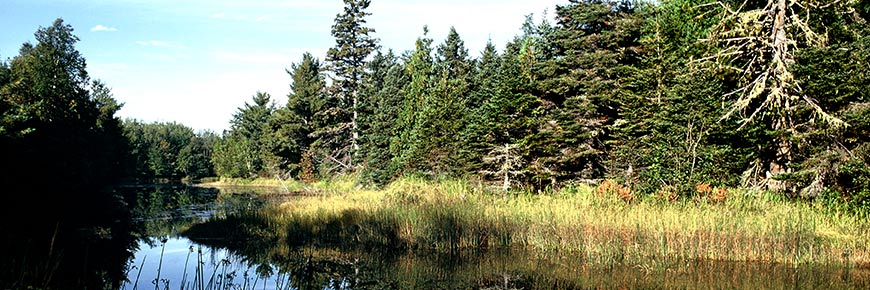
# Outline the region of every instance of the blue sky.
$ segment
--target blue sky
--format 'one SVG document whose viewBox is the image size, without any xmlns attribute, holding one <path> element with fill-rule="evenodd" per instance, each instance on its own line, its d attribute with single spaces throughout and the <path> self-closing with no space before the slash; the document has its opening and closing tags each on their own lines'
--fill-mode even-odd
<svg viewBox="0 0 870 290">
<path fill-rule="evenodd" d="M 327 50 L 335 44 L 330 31 L 336 14 L 342 10 L 343 1 L 256 0 L 252 1 L 200 0 L 177 1 L 171 0 L 3 0 L 0 6 L 0 59 L 14 57 L 23 42 L 33 42 L 33 33 L 41 26 L 49 26 L 58 16 L 73 27 L 80 40 L 76 48 L 87 58 L 90 77 L 105 81 L 112 89 L 114 97 L 125 104 L 119 116 L 147 121 L 175 121 L 201 130 L 224 131 L 233 113 L 258 91 L 268 92 L 279 104 L 283 104 L 289 91 L 290 78 L 285 72 L 306 50 L 322 60 Z M 374 28 L 383 48 L 401 52 L 413 49 L 415 39 L 422 35 L 422 26 L 429 25 L 431 37 L 438 43 L 442 42 L 451 26 L 455 26 L 472 54 L 476 56 L 489 38 L 500 48 L 518 32 L 526 14 L 535 14 L 539 18 L 546 9 L 552 14 L 556 5 L 568 2 L 563 0 L 448 0 L 432 1 L 372 0 L 367 26 Z"/>
</svg>

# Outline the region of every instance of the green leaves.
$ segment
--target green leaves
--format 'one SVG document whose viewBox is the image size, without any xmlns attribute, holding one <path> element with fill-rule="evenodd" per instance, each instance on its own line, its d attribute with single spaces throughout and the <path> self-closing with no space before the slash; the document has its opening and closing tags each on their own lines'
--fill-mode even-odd
<svg viewBox="0 0 870 290">
<path fill-rule="evenodd" d="M 47 186 L 72 190 L 81 189 L 113 183 L 120 177 L 120 162 L 124 147 L 118 120 L 113 116 L 120 107 L 104 84 L 97 82 L 91 83 L 87 73 L 85 58 L 74 48 L 79 38 L 73 34 L 73 28 L 58 18 L 51 26 L 39 28 L 35 34 L 36 44 L 25 43 L 11 62 L 0 65 L 0 159 L 4 160 L 4 165 L 0 172 L 4 179 L 27 184 L 27 180 L 49 175 L 55 182 Z"/>
</svg>

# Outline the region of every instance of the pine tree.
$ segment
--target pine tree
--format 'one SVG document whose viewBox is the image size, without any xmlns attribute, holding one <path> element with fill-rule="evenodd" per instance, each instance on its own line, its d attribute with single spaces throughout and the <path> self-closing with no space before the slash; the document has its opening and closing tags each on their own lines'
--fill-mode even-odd
<svg viewBox="0 0 870 290">
<path fill-rule="evenodd" d="M 331 136 L 323 138 L 334 138 L 338 148 L 332 148 L 338 157 L 330 155 L 331 159 L 341 160 L 346 169 L 352 169 L 352 157 L 359 148 L 359 126 L 358 122 L 360 99 L 360 91 L 362 87 L 362 81 L 366 73 L 366 62 L 369 57 L 377 48 L 378 40 L 371 35 L 375 30 L 364 26 L 366 22 L 365 18 L 371 14 L 365 11 L 370 5 L 371 0 L 344 0 L 344 11 L 336 16 L 335 23 L 332 28 L 332 34 L 336 39 L 336 47 L 330 48 L 327 53 L 326 60 L 332 73 L 333 81 L 331 93 L 337 100 L 337 108 L 333 108 L 337 118 L 330 133 Z"/>
<path fill-rule="evenodd" d="M 235 147 L 236 151 L 224 151 L 244 155 L 246 159 L 244 166 L 245 170 L 243 177 L 253 177 L 261 173 L 265 168 L 264 160 L 268 158 L 267 148 L 263 143 L 266 139 L 266 132 L 269 120 L 275 109 L 274 105 L 271 101 L 271 96 L 267 93 L 261 92 L 257 92 L 252 99 L 253 104 L 247 103 L 236 112 L 230 122 L 231 128 L 229 134 L 225 134 L 224 139 L 234 141 L 230 144 L 244 144 L 244 146 L 239 146 Z M 248 150 L 242 153 L 241 149 Z"/>
<path fill-rule="evenodd" d="M 324 94 L 325 83 L 320 62 L 309 53 L 305 53 L 300 63 L 291 65 L 291 69 L 286 72 L 292 77 L 291 89 L 286 106 L 276 110 L 269 120 L 267 129 L 268 149 L 268 163 L 275 173 L 281 175 L 297 173 L 303 154 L 310 149 L 313 140 L 311 134 L 318 128 L 327 126 L 321 111 L 326 102 Z"/>
<path fill-rule="evenodd" d="M 708 40 L 722 49 L 702 60 L 713 62 L 732 77 L 738 88 L 724 95 L 731 103 L 728 113 L 722 116 L 722 121 L 736 116 L 743 125 L 759 120 L 765 124 L 768 130 L 775 132 L 770 146 L 775 152 L 773 156 L 764 156 L 766 173 L 764 177 L 769 189 L 777 191 L 795 191 L 785 183 L 772 177 L 793 172 L 791 165 L 795 160 L 795 152 L 799 146 L 801 120 L 799 111 L 809 107 L 814 116 L 834 128 L 846 126 L 845 122 L 821 106 L 816 98 L 803 91 L 793 73 L 796 53 L 806 48 L 820 48 L 827 45 L 827 34 L 815 26 L 807 15 L 824 15 L 826 10 L 849 11 L 847 3 L 839 1 L 821 5 L 812 0 L 795 1 L 779 0 L 769 0 L 733 6 L 723 2 L 719 2 L 720 22 L 710 32 Z"/>
<path fill-rule="evenodd" d="M 627 74 L 633 64 L 637 63 L 641 21 L 635 15 L 637 5 L 628 1 L 613 2 L 607 1 L 577 1 L 557 8 L 557 26 L 544 35 L 553 46 L 553 58 L 535 66 L 534 73 L 539 81 L 537 85 L 538 93 L 549 113 L 535 142 L 545 148 L 535 154 L 540 156 L 533 162 L 539 179 L 549 179 L 551 184 L 560 180 L 586 180 L 600 178 L 608 171 L 605 165 L 606 142 L 609 137 L 608 127 L 614 124 L 619 114 L 619 101 L 622 76 Z"/>
<path fill-rule="evenodd" d="M 423 157 L 415 153 L 421 152 L 421 147 L 426 136 L 421 135 L 419 121 L 421 115 L 432 86 L 434 70 L 431 45 L 433 39 L 427 38 L 428 32 L 428 27 L 424 27 L 424 35 L 416 40 L 415 50 L 407 58 L 404 68 L 409 81 L 404 87 L 402 105 L 399 117 L 398 135 L 393 138 L 390 151 L 397 157 L 393 159 L 392 165 L 397 171 L 409 173 L 419 171 L 423 168 Z"/>
<path fill-rule="evenodd" d="M 397 57 L 390 50 L 387 54 L 377 53 L 369 65 L 370 74 L 366 77 L 364 87 L 362 92 L 363 100 L 361 108 L 361 147 L 363 168 L 361 176 L 364 181 L 377 185 L 383 185 L 387 183 L 394 177 L 395 173 L 391 167 L 391 161 L 395 156 L 390 150 L 392 139 L 398 135 L 399 124 L 395 121 L 399 118 L 403 98 L 402 90 L 407 84 L 409 79 Z"/>
</svg>

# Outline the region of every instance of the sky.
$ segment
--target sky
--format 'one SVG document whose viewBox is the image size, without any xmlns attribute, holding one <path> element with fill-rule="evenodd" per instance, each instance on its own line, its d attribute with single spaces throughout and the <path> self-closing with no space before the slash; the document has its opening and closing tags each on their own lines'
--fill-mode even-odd
<svg viewBox="0 0 870 290">
<path fill-rule="evenodd" d="M 115 98 L 125 104 L 118 116 L 152 122 L 178 122 L 199 130 L 209 130 L 219 133 L 228 128 L 233 114 L 259 91 L 269 93 L 278 105 L 283 105 L 290 90 L 290 77 L 285 71 L 307 51 L 322 60 L 335 41 L 330 32 L 336 15 L 343 10 L 343 2 L 338 0 L 78 0 L 1 0 L 0 5 L 0 58 L 7 59 L 15 56 L 23 43 L 35 41 L 33 35 L 37 29 L 51 25 L 56 18 L 63 18 L 65 23 L 72 25 L 80 40 L 76 47 L 87 60 L 87 69 L 92 79 L 100 79 L 109 85 Z M 427 25 L 436 44 L 443 42 L 450 27 L 455 27 L 472 56 L 477 56 L 489 39 L 500 49 L 519 32 L 526 15 L 534 14 L 538 22 L 547 10 L 550 18 L 557 4 L 565 4 L 568 0 L 372 0 L 367 26 L 374 29 L 383 49 L 393 49 L 397 54 L 413 49 L 415 41 Z"/>
</svg>

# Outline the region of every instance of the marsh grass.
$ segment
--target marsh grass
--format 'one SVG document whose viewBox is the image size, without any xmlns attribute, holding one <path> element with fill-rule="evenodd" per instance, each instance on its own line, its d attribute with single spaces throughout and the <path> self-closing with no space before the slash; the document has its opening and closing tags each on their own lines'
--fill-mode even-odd
<svg viewBox="0 0 870 290">
<path fill-rule="evenodd" d="M 485 187 L 458 180 L 426 181 L 406 177 L 381 190 L 358 189 L 351 180 L 312 185 L 323 195 L 291 200 L 271 209 L 266 216 L 271 228 L 292 244 L 311 244 L 383 246 L 440 251 L 521 247 L 543 252 L 568 253 L 584 257 L 587 262 L 600 265 L 642 262 L 649 267 L 687 260 L 744 261 L 795 264 L 820 263 L 867 267 L 870 263 L 870 223 L 857 215 L 836 211 L 814 203 L 794 202 L 762 193 L 737 190 L 709 189 L 712 194 L 686 200 L 656 195 L 640 198 L 625 189 L 607 190 L 580 185 L 544 194 L 490 191 Z"/>
</svg>

